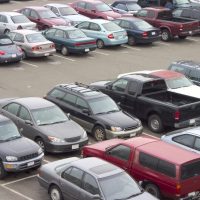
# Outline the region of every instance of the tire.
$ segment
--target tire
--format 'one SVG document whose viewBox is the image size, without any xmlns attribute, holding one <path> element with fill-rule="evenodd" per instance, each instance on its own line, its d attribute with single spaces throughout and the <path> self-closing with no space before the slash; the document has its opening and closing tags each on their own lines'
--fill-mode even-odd
<svg viewBox="0 0 200 200">
<path fill-rule="evenodd" d="M 161 31 L 161 38 L 163 41 L 167 41 L 171 40 L 171 35 L 169 31 L 170 30 L 164 29 L 162 30 Z"/>
<path fill-rule="evenodd" d="M 67 47 L 63 46 L 61 49 L 61 54 L 64 56 L 70 55 L 69 54 Z"/>
<path fill-rule="evenodd" d="M 180 40 L 181 38 L 182 40 L 187 38 L 187 36 L 178 36 Z"/>
<path fill-rule="evenodd" d="M 54 185 L 50 187 L 49 191 L 49 195 L 51 200 L 63 200 L 63 197 L 62 193 L 59 188 L 55 185 Z"/>
<path fill-rule="evenodd" d="M 97 48 L 101 49 L 105 47 L 103 46 L 105 46 L 103 41 L 100 39 L 98 39 L 96 43 L 97 44 Z"/>
<path fill-rule="evenodd" d="M 148 119 L 148 127 L 149 127 L 151 131 L 158 133 L 162 132 L 163 130 L 163 124 L 160 117 L 156 114 L 152 114 L 154 115 L 150 115 Z"/>
<path fill-rule="evenodd" d="M 49 29 L 49 27 L 45 25 L 43 28 L 43 30 L 45 30 Z"/>
<path fill-rule="evenodd" d="M 42 149 L 44 153 L 46 153 L 46 149 L 45 144 L 42 138 L 37 138 L 35 141 L 41 148 Z"/>
<path fill-rule="evenodd" d="M 144 189 L 151 194 L 159 199 L 160 199 L 160 191 L 158 187 L 154 184 L 150 183 L 149 183 L 145 185 Z"/>
<path fill-rule="evenodd" d="M 132 46 L 136 44 L 135 38 L 132 36 L 128 36 L 128 45 Z"/>
<path fill-rule="evenodd" d="M 4 179 L 7 175 L 7 173 L 4 168 L 2 161 L 0 161 L 0 180 Z"/>
<path fill-rule="evenodd" d="M 94 138 L 98 141 L 102 141 L 106 139 L 106 134 L 105 129 L 101 126 L 97 125 L 99 126 L 95 126 L 93 130 L 93 132 Z"/>
<path fill-rule="evenodd" d="M 5 29 L 4 32 L 4 34 L 7 34 L 11 31 L 9 29 Z"/>
</svg>

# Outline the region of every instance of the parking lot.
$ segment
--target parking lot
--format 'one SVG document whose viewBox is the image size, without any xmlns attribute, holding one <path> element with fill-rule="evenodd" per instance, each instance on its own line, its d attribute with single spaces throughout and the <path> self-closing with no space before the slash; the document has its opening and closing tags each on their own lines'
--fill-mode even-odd
<svg viewBox="0 0 200 200">
<path fill-rule="evenodd" d="M 77 81 L 79 82 L 88 83 L 98 80 L 114 79 L 118 74 L 132 71 L 167 68 L 171 62 L 178 60 L 189 60 L 200 61 L 199 52 L 200 40 L 200 36 L 196 36 L 194 37 L 190 37 L 185 40 L 174 39 L 173 41 L 166 43 L 160 41 L 155 43 L 152 45 L 138 45 L 133 47 L 126 45 L 115 47 L 106 48 L 102 50 L 97 49 L 97 50 L 86 55 L 72 55 L 65 57 L 58 52 L 53 56 L 45 58 L 35 59 L 26 59 L 17 64 L 5 64 L 0 66 L 0 98 L 11 97 L 18 97 L 37 96 L 42 97 L 55 85 L 61 83 L 69 83 Z M 6 180 L 0 181 L 0 199 L 5 200 L 21 200 L 25 199 L 30 200 L 49 200 L 48 195 L 46 191 L 40 187 L 37 181 L 37 171 L 29 171 L 24 173 L 14 174 L 9 174 Z M 55 2 L 66 3 L 66 1 L 54 0 L 49 1 L 47 0 L 36 0 L 34 1 L 13 1 L 9 4 L 2 4 L 0 8 L 1 11 L 11 11 L 22 7 L 25 5 L 43 5 L 49 2 Z M 50 155 L 45 156 L 44 163 L 53 162 L 51 161 L 73 156 L 80 156 L 80 152 L 74 152 L 74 153 Z M 94 143 L 93 138 L 89 142 Z M 147 130 L 145 131 L 149 134 L 152 134 Z"/>
</svg>

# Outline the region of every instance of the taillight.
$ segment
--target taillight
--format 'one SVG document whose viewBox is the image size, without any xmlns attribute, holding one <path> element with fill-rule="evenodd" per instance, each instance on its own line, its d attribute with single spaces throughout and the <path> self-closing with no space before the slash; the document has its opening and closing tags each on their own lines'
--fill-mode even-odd
<svg viewBox="0 0 200 200">
<path fill-rule="evenodd" d="M 5 52 L 0 50 L 0 56 L 3 55 L 7 54 Z"/>
<path fill-rule="evenodd" d="M 33 47 L 32 46 L 32 51 L 36 51 L 42 49 L 41 47 L 37 46 Z"/>
<path fill-rule="evenodd" d="M 181 186 L 178 182 L 178 184 L 176 184 L 176 194 L 179 195 L 181 191 Z"/>
<path fill-rule="evenodd" d="M 147 32 L 143 32 L 142 35 L 143 37 L 147 37 L 148 35 L 148 33 Z"/>
<path fill-rule="evenodd" d="M 176 111 L 174 115 L 174 119 L 177 120 L 181 119 L 180 118 L 180 112 L 178 111 Z"/>
<path fill-rule="evenodd" d="M 114 35 L 113 34 L 109 34 L 108 37 L 110 39 L 114 39 Z"/>
<path fill-rule="evenodd" d="M 23 29 L 22 26 L 18 26 L 17 29 L 18 30 Z"/>
<path fill-rule="evenodd" d="M 55 44 L 51 44 L 50 47 L 51 48 L 55 48 Z"/>
<path fill-rule="evenodd" d="M 183 29 L 183 25 L 180 25 L 179 30 L 182 31 Z"/>
</svg>

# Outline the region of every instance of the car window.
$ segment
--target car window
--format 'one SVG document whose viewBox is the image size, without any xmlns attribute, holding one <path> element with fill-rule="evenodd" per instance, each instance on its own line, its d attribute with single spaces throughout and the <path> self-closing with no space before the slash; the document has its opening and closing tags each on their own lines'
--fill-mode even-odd
<svg viewBox="0 0 200 200">
<path fill-rule="evenodd" d="M 80 23 L 77 27 L 81 29 L 89 29 L 89 24 L 91 23 L 87 22 L 84 22 Z"/>
<path fill-rule="evenodd" d="M 65 96 L 65 92 L 62 91 L 57 89 L 53 89 L 53 91 L 51 91 L 49 95 L 58 99 L 61 99 Z"/>
<path fill-rule="evenodd" d="M 115 23 L 120 26 L 120 24 L 121 20 L 117 19 L 113 21 Z"/>
<path fill-rule="evenodd" d="M 187 134 L 183 134 L 185 135 L 181 135 L 173 137 L 172 141 L 173 139 L 173 141 L 186 146 L 193 148 L 195 139 L 195 136 Z"/>
<path fill-rule="evenodd" d="M 134 95 L 137 91 L 138 86 L 137 82 L 133 81 L 129 84 L 128 89 L 128 93 L 132 95 Z"/>
<path fill-rule="evenodd" d="M 56 31 L 56 29 L 50 29 L 46 31 L 45 34 L 45 35 L 50 37 L 54 36 L 54 35 Z"/>
<path fill-rule="evenodd" d="M 28 111 L 25 107 L 21 106 L 19 113 L 19 115 L 18 115 L 21 119 L 26 120 L 30 120 L 31 122 L 31 117 Z"/>
<path fill-rule="evenodd" d="M 198 137 L 196 137 L 194 145 L 194 149 L 195 149 L 199 151 L 200 151 L 200 138 Z"/>
<path fill-rule="evenodd" d="M 90 30 L 96 31 L 100 31 L 101 29 L 99 25 L 95 23 L 90 23 Z"/>
<path fill-rule="evenodd" d="M 78 108 L 83 109 L 87 109 L 88 107 L 88 105 L 86 101 L 78 97 L 77 98 L 76 104 Z"/>
<path fill-rule="evenodd" d="M 120 26 L 125 29 L 130 29 L 131 27 L 130 22 L 123 20 L 122 19 Z"/>
<path fill-rule="evenodd" d="M 59 14 L 59 12 L 57 8 L 53 7 L 51 7 L 52 12 L 56 13 L 54 14 Z"/>
<path fill-rule="evenodd" d="M 115 7 L 122 10 L 128 11 L 127 7 L 125 6 L 127 5 L 121 4 L 120 3 L 115 6 Z"/>
<path fill-rule="evenodd" d="M 128 81 L 124 79 L 119 79 L 121 80 L 117 80 L 117 81 L 113 83 L 112 88 L 112 90 L 120 92 L 125 92 L 128 82 Z"/>
<path fill-rule="evenodd" d="M 37 14 L 34 10 L 31 10 L 30 14 L 30 18 L 31 17 L 35 19 L 38 19 L 39 18 Z"/>
<path fill-rule="evenodd" d="M 13 40 L 16 34 L 17 33 L 11 32 L 9 32 L 8 35 L 9 36 L 11 40 Z"/>
<path fill-rule="evenodd" d="M 67 94 L 64 96 L 63 101 L 66 101 L 64 102 L 68 103 L 72 105 L 75 105 L 77 97 L 78 96 L 73 95 L 68 93 L 69 94 Z"/>
<path fill-rule="evenodd" d="M 185 67 L 177 65 L 171 64 L 173 65 L 170 65 L 169 69 L 175 71 L 176 71 L 183 74 L 187 74 L 187 69 Z"/>
<path fill-rule="evenodd" d="M 107 153 L 112 156 L 118 158 L 122 160 L 128 161 L 129 159 L 129 158 L 131 151 L 130 147 L 122 145 L 119 145 L 115 147 L 108 151 Z"/>
<path fill-rule="evenodd" d="M 77 5 L 77 7 L 84 8 L 85 8 L 86 4 L 85 2 L 78 2 Z"/>
<path fill-rule="evenodd" d="M 163 160 L 159 160 L 158 162 L 157 171 L 161 172 L 161 173 L 166 175 L 170 177 L 176 177 L 176 169 L 174 164 L 168 162 Z"/>
<path fill-rule="evenodd" d="M 103 23 L 102 25 L 106 31 L 118 31 L 122 30 L 121 27 L 120 27 L 116 24 L 112 22 L 105 22 L 107 23 Z"/>
<path fill-rule="evenodd" d="M 200 70 L 196 69 L 193 69 L 193 71 L 192 69 L 188 75 L 190 79 L 196 81 L 200 81 Z"/>
<path fill-rule="evenodd" d="M 194 19 L 200 20 L 200 12 L 196 10 L 193 10 L 193 12 L 191 12 L 191 18 Z"/>
<path fill-rule="evenodd" d="M 7 17 L 3 15 L 0 15 L 0 22 L 7 23 L 8 23 Z"/>
<path fill-rule="evenodd" d="M 147 15 L 149 19 L 150 18 L 154 18 L 155 16 L 155 12 L 150 10 L 149 10 Z"/>
<path fill-rule="evenodd" d="M 83 179 L 83 189 L 92 194 L 95 195 L 100 193 L 99 190 L 98 184 L 97 183 L 94 177 L 93 177 L 89 174 L 86 173 Z"/>
<path fill-rule="evenodd" d="M 12 19 L 13 23 L 17 24 L 24 23 L 29 23 L 30 21 L 26 16 L 22 15 L 17 15 L 15 16 L 11 16 L 11 21 Z"/>
<path fill-rule="evenodd" d="M 28 9 L 24 9 L 20 12 L 26 16 L 30 16 L 30 11 L 32 10 Z"/>
<path fill-rule="evenodd" d="M 4 107 L 3 108 L 3 109 L 8 111 L 9 112 L 15 115 L 17 115 L 20 105 L 15 103 L 10 103 L 10 104 Z"/>
<path fill-rule="evenodd" d="M 143 17 L 147 17 L 147 15 L 148 11 L 146 10 L 141 10 L 137 12 L 137 16 Z"/>
<path fill-rule="evenodd" d="M 62 38 L 66 38 L 66 35 L 64 31 L 62 30 L 57 30 L 55 34 L 55 37 Z"/>
<path fill-rule="evenodd" d="M 178 9 L 174 11 L 173 14 L 174 17 L 178 17 L 182 16 L 182 10 Z"/>
<path fill-rule="evenodd" d="M 22 34 L 16 33 L 15 37 L 14 37 L 13 41 L 24 43 L 24 36 Z"/>
<path fill-rule="evenodd" d="M 190 10 L 184 9 L 181 16 L 182 17 L 190 18 L 191 16 Z"/>
<path fill-rule="evenodd" d="M 156 170 L 158 162 L 158 158 L 152 156 L 142 152 L 140 152 L 139 156 L 139 160 L 140 164 L 151 169 Z"/>
<path fill-rule="evenodd" d="M 85 9 L 89 10 L 92 11 L 90 10 L 95 10 L 94 6 L 92 4 L 88 3 L 86 3 Z"/>
</svg>

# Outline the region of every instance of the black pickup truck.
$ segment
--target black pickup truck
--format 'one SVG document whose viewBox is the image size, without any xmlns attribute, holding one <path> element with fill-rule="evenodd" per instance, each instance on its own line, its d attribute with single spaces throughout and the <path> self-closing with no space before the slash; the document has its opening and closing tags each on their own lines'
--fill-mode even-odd
<svg viewBox="0 0 200 200">
<path fill-rule="evenodd" d="M 90 87 L 97 89 L 107 94 L 116 101 L 120 103 L 121 108 L 143 120 L 146 120 L 148 123 L 148 127 L 154 132 L 162 132 L 164 129 L 164 127 L 169 127 L 180 128 L 189 126 L 194 125 L 198 123 L 200 118 L 200 100 L 196 98 L 168 91 L 165 83 L 164 79 L 159 78 L 152 75 L 146 74 L 134 74 L 125 76 L 114 81 L 101 81 L 90 84 Z"/>
</svg>

